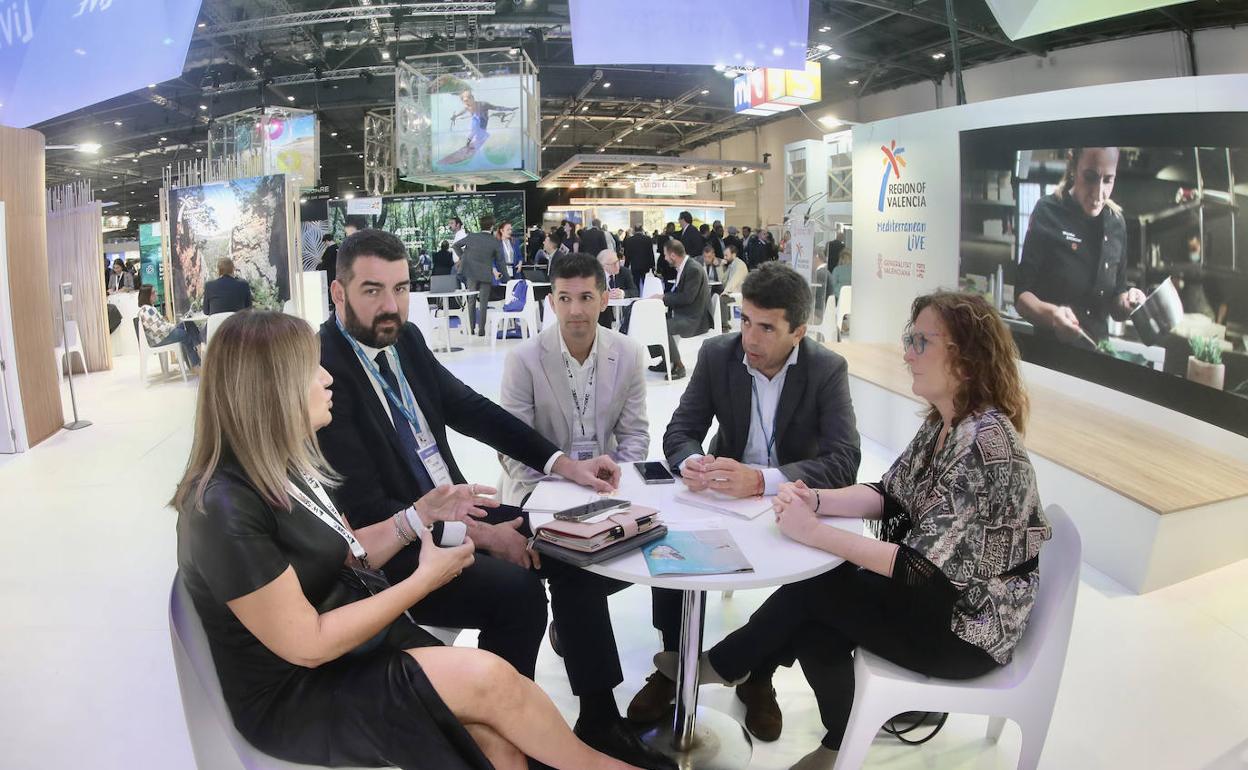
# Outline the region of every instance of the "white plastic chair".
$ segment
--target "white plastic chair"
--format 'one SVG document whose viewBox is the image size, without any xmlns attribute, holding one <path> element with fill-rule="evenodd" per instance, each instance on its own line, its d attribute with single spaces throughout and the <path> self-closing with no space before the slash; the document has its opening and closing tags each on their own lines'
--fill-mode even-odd
<svg viewBox="0 0 1248 770">
<path fill-rule="evenodd" d="M 859 648 L 855 653 L 854 704 L 833 770 L 855 770 L 861 766 L 878 728 L 894 715 L 910 711 L 922 711 L 985 714 L 990 717 L 986 737 L 996 742 L 1008 717 L 1020 725 L 1022 738 L 1018 770 L 1036 769 L 1046 739 L 1068 649 L 1078 588 L 1082 544 L 1076 527 L 1061 507 L 1052 504 L 1045 510 L 1054 535 L 1040 550 L 1039 591 L 1026 629 L 1009 664 L 979 678 L 962 681 L 928 678 L 893 664 Z"/>
<path fill-rule="evenodd" d="M 409 296 L 408 321 L 417 327 L 427 341 L 431 340 L 435 329 L 434 319 L 430 310 L 426 293 L 422 292 L 410 292 Z"/>
<path fill-rule="evenodd" d="M 228 318 L 232 315 L 234 311 L 226 311 L 211 314 L 207 316 L 205 335 L 205 344 L 208 343 L 218 327 Z"/>
<path fill-rule="evenodd" d="M 632 309 L 627 336 L 636 340 L 643 345 L 657 345 L 662 347 L 665 353 L 666 370 L 666 378 L 671 381 L 672 358 L 666 321 L 666 307 L 660 299 L 642 299 L 632 304 Z"/>
<path fill-rule="evenodd" d="M 163 373 L 167 374 L 170 361 L 177 361 L 182 380 L 187 381 L 186 369 L 187 365 L 182 356 L 180 343 L 175 342 L 159 346 L 151 346 L 148 341 L 146 333 L 139 318 L 138 326 L 139 360 L 141 382 L 148 383 L 147 366 L 148 360 L 151 355 L 157 355 Z"/>
<path fill-rule="evenodd" d="M 845 316 L 850 314 L 852 309 L 852 286 L 846 285 L 841 288 L 836 306 L 835 320 L 836 326 L 836 339 L 839 341 L 842 337 L 841 331 Z"/>
<path fill-rule="evenodd" d="M 221 770 L 310 770 L 315 766 L 294 763 L 272 757 L 252 746 L 236 729 L 225 702 L 204 629 L 188 591 L 179 575 L 174 578 L 170 600 L 169 621 L 175 666 L 194 757 L 199 768 Z M 425 628 L 449 646 L 458 635 L 459 629 Z"/>
<path fill-rule="evenodd" d="M 641 290 L 639 296 L 644 299 L 657 295 L 662 295 L 664 292 L 663 280 L 658 276 L 652 273 L 646 273 L 643 279 Z"/>
<path fill-rule="evenodd" d="M 519 321 L 522 325 L 522 334 L 524 338 L 529 338 L 536 334 L 539 327 L 536 301 L 532 282 L 525 281 L 526 296 L 523 308 L 518 311 L 504 311 L 501 304 L 496 308 L 491 309 L 488 331 L 491 347 L 495 347 L 500 329 L 506 329 L 511 321 Z M 512 299 L 516 280 L 508 282 L 505 302 Z"/>
<path fill-rule="evenodd" d="M 809 327 L 808 334 L 824 342 L 838 340 L 836 317 L 836 299 L 828 296 L 825 303 L 821 324 Z"/>
<path fill-rule="evenodd" d="M 289 315 L 299 315 L 296 311 L 295 303 L 293 299 L 288 299 L 283 303 L 282 312 Z"/>
<path fill-rule="evenodd" d="M 546 306 L 542 315 L 541 330 L 543 331 L 553 326 L 557 326 L 558 320 L 553 307 L 554 295 L 550 293 L 545 299 Z"/>
<path fill-rule="evenodd" d="M 64 335 L 68 337 L 67 344 L 65 340 L 55 347 L 55 357 L 59 380 L 63 375 L 64 369 L 67 365 L 72 371 L 73 357 L 76 352 L 81 362 L 83 371 L 87 372 L 87 366 L 79 332 L 77 321 L 66 321 L 66 330 Z"/>
<path fill-rule="evenodd" d="M 729 292 L 728 296 L 732 297 L 734 301 L 729 306 L 729 311 L 730 315 L 729 322 L 730 328 L 740 330 L 740 316 L 742 297 L 742 292 Z"/>
</svg>

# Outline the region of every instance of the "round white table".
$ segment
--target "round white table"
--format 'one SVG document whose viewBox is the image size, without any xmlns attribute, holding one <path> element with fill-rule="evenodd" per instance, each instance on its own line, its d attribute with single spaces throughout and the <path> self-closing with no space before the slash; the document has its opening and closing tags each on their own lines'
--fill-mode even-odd
<svg viewBox="0 0 1248 770">
<path fill-rule="evenodd" d="M 620 329 L 622 312 L 621 308 L 630 306 L 641 298 L 639 297 L 622 297 L 617 299 L 609 299 L 608 306 L 612 308 L 613 317 L 612 328 L 616 330 Z"/>
<path fill-rule="evenodd" d="M 640 548 L 612 560 L 585 568 L 594 573 L 625 582 L 682 591 L 682 620 L 675 715 L 671 725 L 659 725 L 641 736 L 650 745 L 677 760 L 681 770 L 740 770 L 749 764 L 752 753 L 751 739 L 741 724 L 727 714 L 705 707 L 698 707 L 698 664 L 702 649 L 702 622 L 706 590 L 728 591 L 772 587 L 804 580 L 831 570 L 844 561 L 838 556 L 792 541 L 780 532 L 770 512 L 749 520 L 681 504 L 674 496 L 686 489 L 678 479 L 674 484 L 645 485 L 634 467 L 623 465 L 620 489 L 611 496 L 659 510 L 664 524 L 671 530 L 727 529 L 755 571 L 748 573 L 695 576 L 651 576 Z M 864 526 L 861 519 L 823 518 L 825 524 L 861 534 Z M 534 528 L 552 520 L 553 514 L 532 512 L 529 520 Z"/>
<path fill-rule="evenodd" d="M 432 292 L 424 293 L 424 297 L 440 300 L 444 314 L 443 319 L 444 346 L 440 348 L 431 348 L 436 352 L 455 352 L 462 351 L 463 347 L 452 347 L 450 340 L 450 324 L 449 301 L 453 298 L 463 298 L 476 297 L 479 292 L 467 290 L 457 290 L 446 292 Z"/>
</svg>

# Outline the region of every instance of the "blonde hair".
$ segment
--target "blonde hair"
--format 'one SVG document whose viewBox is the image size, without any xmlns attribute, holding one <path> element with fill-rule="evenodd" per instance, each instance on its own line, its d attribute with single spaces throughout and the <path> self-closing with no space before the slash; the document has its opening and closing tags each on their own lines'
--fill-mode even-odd
<svg viewBox="0 0 1248 770">
<path fill-rule="evenodd" d="M 195 422 L 195 432 L 188 464 L 171 503 L 180 512 L 201 509 L 205 490 L 224 457 L 237 461 L 247 479 L 267 503 L 285 511 L 291 508 L 286 482 L 290 472 L 308 474 L 327 484 L 338 480 L 319 449 L 309 413 L 308 390 L 319 366 L 319 340 L 309 325 L 300 318 L 276 312 L 255 310 L 232 315 L 215 331 L 203 362 Z"/>
</svg>

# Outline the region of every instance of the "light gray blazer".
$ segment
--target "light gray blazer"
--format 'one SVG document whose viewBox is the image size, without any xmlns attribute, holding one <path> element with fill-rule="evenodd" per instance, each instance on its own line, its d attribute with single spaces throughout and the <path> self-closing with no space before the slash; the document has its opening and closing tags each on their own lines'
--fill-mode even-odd
<svg viewBox="0 0 1248 770">
<path fill-rule="evenodd" d="M 594 379 L 594 398 L 596 433 L 603 451 L 619 463 L 642 461 L 648 456 L 650 442 L 646 410 L 645 359 L 642 346 L 633 340 L 601 325 L 597 330 L 598 366 Z M 506 357 L 501 384 L 501 406 L 565 452 L 570 452 L 576 418 L 569 379 L 562 359 L 558 324 L 543 331 L 536 337 L 522 342 Z M 541 473 L 511 458 L 499 455 L 504 470 L 499 485 L 501 502 L 518 506 L 522 498 L 531 492 L 542 477 Z"/>
</svg>

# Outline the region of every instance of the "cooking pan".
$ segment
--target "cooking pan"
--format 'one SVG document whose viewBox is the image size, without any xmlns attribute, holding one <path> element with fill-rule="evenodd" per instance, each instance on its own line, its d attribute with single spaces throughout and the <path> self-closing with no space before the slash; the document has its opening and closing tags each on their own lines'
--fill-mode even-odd
<svg viewBox="0 0 1248 770">
<path fill-rule="evenodd" d="M 1182 319 L 1183 313 L 1182 303 L 1178 292 L 1171 280 L 1167 278 L 1131 313 L 1130 318 L 1142 342 L 1146 345 L 1158 345 L 1170 331 L 1176 327 Z"/>
</svg>

